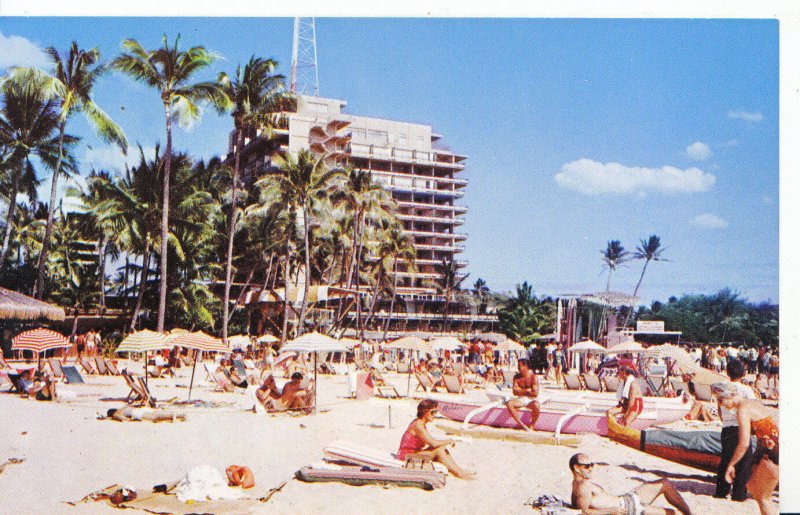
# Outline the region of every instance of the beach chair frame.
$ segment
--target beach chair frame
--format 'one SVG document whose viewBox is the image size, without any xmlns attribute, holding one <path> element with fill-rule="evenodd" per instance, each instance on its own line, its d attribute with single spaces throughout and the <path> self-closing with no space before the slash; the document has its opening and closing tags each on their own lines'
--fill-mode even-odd
<svg viewBox="0 0 800 515">
<path fill-rule="evenodd" d="M 451 374 L 442 374 L 442 379 L 446 389 L 448 393 L 460 394 L 464 393 L 463 383 L 459 380 L 458 376 Z"/>
<path fill-rule="evenodd" d="M 694 392 L 695 398 L 701 401 L 705 401 L 709 402 L 713 400 L 713 396 L 710 385 L 702 383 L 699 383 L 692 381 L 692 384 L 694 388 Z"/>
<path fill-rule="evenodd" d="M 602 385 L 599 377 L 593 374 L 583 373 L 581 376 L 585 385 L 587 390 L 592 391 L 598 392 L 602 391 Z"/>
<path fill-rule="evenodd" d="M 422 389 L 427 392 L 433 392 L 437 391 L 434 383 L 426 376 L 418 372 L 413 372 L 418 382 L 418 386 L 416 390 Z"/>
<path fill-rule="evenodd" d="M 583 385 L 582 385 L 580 376 L 573 374 L 564 374 L 563 376 L 564 382 L 566 389 L 571 390 L 580 390 L 584 389 Z"/>
<path fill-rule="evenodd" d="M 94 358 L 95 366 L 96 369 L 99 375 L 109 375 L 109 371 L 105 363 L 104 358 L 98 356 Z"/>
<path fill-rule="evenodd" d="M 92 375 L 96 374 L 95 370 L 88 358 L 83 356 L 76 361 L 84 370 L 87 374 Z"/>
<path fill-rule="evenodd" d="M 75 365 L 62 365 L 62 370 L 64 374 L 64 378 L 67 384 L 83 384 L 86 382 L 80 373 Z"/>
<path fill-rule="evenodd" d="M 54 377 L 60 379 L 64 379 L 64 374 L 61 366 L 61 362 L 56 358 L 49 358 L 47 361 L 48 366 L 49 366 Z"/>
<path fill-rule="evenodd" d="M 604 384 L 605 391 L 610 392 L 616 392 L 619 388 L 621 382 L 618 377 L 611 375 L 607 375 L 602 378 L 603 386 Z"/>
<path fill-rule="evenodd" d="M 671 378 L 670 383 L 674 391 L 677 393 L 680 391 L 682 391 L 688 394 L 691 393 L 689 389 L 688 383 L 676 378 Z"/>
<path fill-rule="evenodd" d="M 374 386 L 376 395 L 380 397 L 387 398 L 399 398 L 401 397 L 399 393 L 393 385 L 385 384 L 387 385 L 378 385 Z"/>
<path fill-rule="evenodd" d="M 113 360 L 106 358 L 105 361 L 107 367 L 111 375 L 113 375 L 117 376 L 121 374 L 120 370 L 117 367 Z"/>
</svg>

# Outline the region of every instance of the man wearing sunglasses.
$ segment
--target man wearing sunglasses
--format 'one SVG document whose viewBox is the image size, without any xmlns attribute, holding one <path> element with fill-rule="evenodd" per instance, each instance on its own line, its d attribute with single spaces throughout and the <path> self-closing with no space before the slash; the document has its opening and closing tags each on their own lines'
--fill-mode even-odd
<svg viewBox="0 0 800 515">
<path fill-rule="evenodd" d="M 572 493 L 572 507 L 582 510 L 583 514 L 605 515 L 650 515 L 674 513 L 673 510 L 652 505 L 656 498 L 663 494 L 666 500 L 682 514 L 690 514 L 691 510 L 675 487 L 666 479 L 645 483 L 630 492 L 620 496 L 613 495 L 591 480 L 594 464 L 586 454 L 579 453 L 572 456 L 569 462 L 570 469 L 573 474 Z"/>
</svg>

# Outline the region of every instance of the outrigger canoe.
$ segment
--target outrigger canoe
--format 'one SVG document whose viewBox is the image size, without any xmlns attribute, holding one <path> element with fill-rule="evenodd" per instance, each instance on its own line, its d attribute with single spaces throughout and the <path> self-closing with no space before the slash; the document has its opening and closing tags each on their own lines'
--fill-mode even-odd
<svg viewBox="0 0 800 515">
<path fill-rule="evenodd" d="M 540 401 L 541 411 L 533 429 L 540 431 L 554 432 L 557 440 L 560 434 L 594 433 L 603 436 L 608 435 L 607 414 L 608 407 L 595 405 L 590 402 L 578 403 L 564 403 L 554 400 L 541 399 Z M 520 428 L 506 407 L 504 398 L 484 403 L 479 400 L 432 394 L 428 396 L 437 401 L 440 414 L 449 419 L 460 422 L 467 428 L 470 424 L 485 425 L 500 428 Z M 654 411 L 644 410 L 634 422 L 634 428 L 643 429 L 656 423 L 657 416 Z M 531 412 L 523 407 L 520 411 L 520 418 L 526 426 L 530 424 Z"/>
<path fill-rule="evenodd" d="M 648 429 L 642 430 L 622 426 L 612 416 L 607 416 L 608 437 L 612 440 L 641 451 L 664 459 L 710 472 L 716 472 L 720 462 L 721 448 L 720 431 L 690 430 Z"/>
<path fill-rule="evenodd" d="M 539 401 L 550 400 L 566 405 L 571 404 L 578 406 L 588 403 L 593 406 L 607 410 L 617 405 L 616 393 L 610 392 L 597 392 L 586 390 L 559 390 L 541 389 L 539 395 Z M 690 411 L 692 404 L 688 399 L 682 396 L 674 397 L 663 397 L 643 396 L 644 411 L 656 412 L 656 420 L 653 425 L 666 424 L 681 419 Z M 486 395 L 491 400 L 510 399 L 513 395 L 510 389 L 500 389 L 486 388 Z"/>
</svg>

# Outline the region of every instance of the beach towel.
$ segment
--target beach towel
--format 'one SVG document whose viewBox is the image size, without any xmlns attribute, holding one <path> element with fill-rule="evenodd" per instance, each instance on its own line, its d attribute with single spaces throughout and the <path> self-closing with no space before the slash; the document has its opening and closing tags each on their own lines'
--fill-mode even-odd
<svg viewBox="0 0 800 515">
<path fill-rule="evenodd" d="M 194 501 L 218 500 L 223 499 L 239 499 L 242 495 L 242 490 L 228 486 L 228 479 L 223 473 L 213 467 L 205 465 L 193 467 L 178 484 L 175 490 L 175 494 L 181 502 Z"/>
<path fill-rule="evenodd" d="M 253 410 L 257 413 L 264 414 L 267 412 L 262 403 L 258 399 L 256 394 L 259 387 L 255 385 L 249 385 L 245 391 L 245 399 L 240 404 L 240 409 L 248 411 Z"/>
<path fill-rule="evenodd" d="M 580 513 L 582 512 L 571 507 L 571 504 L 557 495 L 545 494 L 535 498 L 530 498 L 525 504 L 537 509 L 544 515 L 558 515 L 567 514 Z"/>
</svg>

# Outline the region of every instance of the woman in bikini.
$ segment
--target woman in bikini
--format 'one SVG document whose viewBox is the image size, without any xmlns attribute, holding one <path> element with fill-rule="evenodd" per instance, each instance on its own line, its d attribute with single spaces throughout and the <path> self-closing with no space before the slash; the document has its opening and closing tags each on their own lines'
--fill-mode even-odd
<svg viewBox="0 0 800 515">
<path fill-rule="evenodd" d="M 475 472 L 464 469 L 457 465 L 446 447 L 454 445 L 456 441 L 451 439 L 441 440 L 435 439 L 426 428 L 427 424 L 433 421 L 438 410 L 438 403 L 430 398 L 420 402 L 417 409 L 417 417 L 411 423 L 403 434 L 397 454 L 397 458 L 405 461 L 410 457 L 414 457 L 441 463 L 455 476 L 462 479 L 475 479 Z"/>
<path fill-rule="evenodd" d="M 711 387 L 721 406 L 737 412 L 739 431 L 739 441 L 726 472 L 726 481 L 732 483 L 736 473 L 735 466 L 745 454 L 752 434 L 757 438 L 757 446 L 753 458 L 752 472 L 747 488 L 758 504 L 761 514 L 777 514 L 778 510 L 772 501 L 772 496 L 779 480 L 779 429 L 771 411 L 758 400 L 747 400 L 738 396 L 738 392 L 733 383 L 721 383 L 714 383 Z"/>
</svg>

